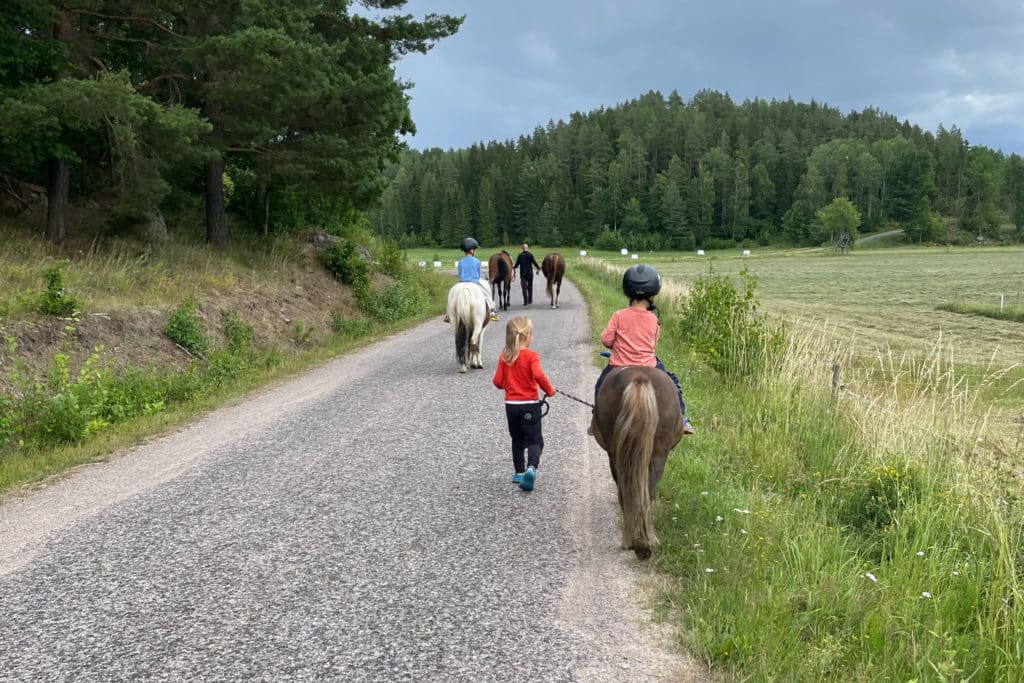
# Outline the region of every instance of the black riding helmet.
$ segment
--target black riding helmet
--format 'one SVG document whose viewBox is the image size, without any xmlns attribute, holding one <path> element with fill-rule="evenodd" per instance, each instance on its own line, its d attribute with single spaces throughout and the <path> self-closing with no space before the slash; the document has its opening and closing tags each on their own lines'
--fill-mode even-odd
<svg viewBox="0 0 1024 683">
<path fill-rule="evenodd" d="M 624 273 L 622 286 L 624 294 L 631 299 L 640 300 L 649 298 L 659 293 L 661 286 L 661 277 L 654 267 L 646 264 L 640 264 L 629 267 Z"/>
<path fill-rule="evenodd" d="M 467 252 L 479 248 L 479 243 L 472 237 L 467 237 L 462 240 L 461 245 L 461 251 Z"/>
</svg>

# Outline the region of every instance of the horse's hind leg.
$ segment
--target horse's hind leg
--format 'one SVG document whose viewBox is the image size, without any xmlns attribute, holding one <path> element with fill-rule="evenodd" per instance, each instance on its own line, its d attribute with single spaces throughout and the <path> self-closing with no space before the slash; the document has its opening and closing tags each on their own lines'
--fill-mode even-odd
<svg viewBox="0 0 1024 683">
<path fill-rule="evenodd" d="M 483 369 L 481 349 L 482 335 L 482 330 L 470 337 L 468 344 L 468 354 L 470 367 L 474 369 Z"/>
</svg>

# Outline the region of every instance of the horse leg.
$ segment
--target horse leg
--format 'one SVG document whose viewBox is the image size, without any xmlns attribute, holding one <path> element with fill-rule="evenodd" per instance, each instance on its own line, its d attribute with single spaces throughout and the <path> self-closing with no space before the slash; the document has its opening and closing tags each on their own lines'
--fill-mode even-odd
<svg viewBox="0 0 1024 683">
<path fill-rule="evenodd" d="M 662 477 L 667 461 L 668 453 L 655 453 L 652 458 L 649 470 L 649 495 L 652 502 L 655 497 L 655 490 L 658 483 Z"/>
<path fill-rule="evenodd" d="M 481 345 L 483 329 L 482 325 L 469 337 L 468 344 L 468 352 L 470 367 L 474 369 L 483 369 L 481 353 Z"/>
</svg>

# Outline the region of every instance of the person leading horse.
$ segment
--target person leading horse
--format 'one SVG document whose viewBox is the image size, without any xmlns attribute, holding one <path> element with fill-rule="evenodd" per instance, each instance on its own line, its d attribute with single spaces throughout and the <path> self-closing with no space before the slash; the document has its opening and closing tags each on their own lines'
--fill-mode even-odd
<svg viewBox="0 0 1024 683">
<path fill-rule="evenodd" d="M 529 245 L 525 243 L 522 246 L 522 251 L 518 256 L 512 267 L 519 269 L 521 287 L 523 296 L 523 302 L 524 306 L 530 306 L 533 302 L 533 279 L 534 273 L 539 273 L 541 268 L 534 256 L 529 250 Z"/>
</svg>

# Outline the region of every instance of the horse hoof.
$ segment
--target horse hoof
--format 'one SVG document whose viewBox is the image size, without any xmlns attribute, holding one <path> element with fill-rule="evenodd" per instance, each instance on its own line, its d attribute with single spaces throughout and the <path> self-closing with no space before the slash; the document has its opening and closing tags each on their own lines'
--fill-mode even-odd
<svg viewBox="0 0 1024 683">
<path fill-rule="evenodd" d="M 458 372 L 461 374 L 463 374 L 467 372 L 467 368 L 465 366 L 461 366 L 460 368 L 459 366 Z"/>
<path fill-rule="evenodd" d="M 636 557 L 640 560 L 646 560 L 650 558 L 652 554 L 651 548 L 647 546 L 634 546 L 633 550 L 634 550 Z"/>
</svg>

